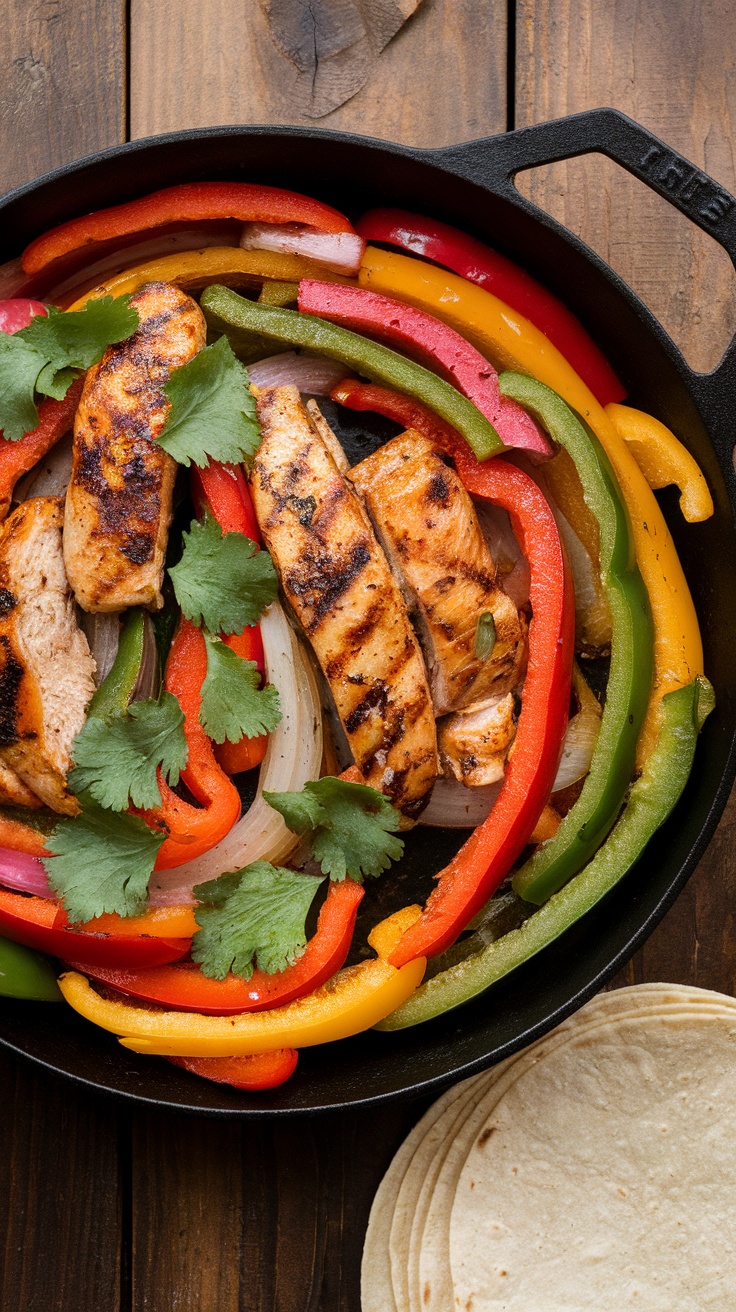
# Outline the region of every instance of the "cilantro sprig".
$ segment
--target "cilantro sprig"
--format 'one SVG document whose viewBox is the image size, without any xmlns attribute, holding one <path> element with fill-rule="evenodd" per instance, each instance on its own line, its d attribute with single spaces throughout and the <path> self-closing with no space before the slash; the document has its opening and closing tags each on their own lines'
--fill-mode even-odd
<svg viewBox="0 0 736 1312">
<path fill-rule="evenodd" d="M 71 923 L 85 922 L 105 913 L 114 912 L 126 917 L 139 914 L 144 910 L 151 874 L 165 834 L 151 830 L 139 817 L 109 810 L 100 806 L 88 792 L 80 795 L 81 815 L 61 821 L 46 842 L 51 855 L 42 859 L 50 885 L 62 899 Z"/>
<path fill-rule="evenodd" d="M 27 327 L 14 334 L 0 333 L 0 427 L 6 440 L 16 441 L 39 425 L 35 395 L 40 394 L 62 399 L 79 371 L 87 369 L 101 358 L 108 346 L 126 340 L 135 332 L 139 325 L 139 313 L 129 304 L 130 296 L 89 300 L 84 310 L 66 313 L 50 307 L 47 316 L 37 315 Z"/>
<path fill-rule="evenodd" d="M 189 532 L 183 533 L 183 552 L 180 562 L 168 570 L 177 600 L 186 619 L 215 633 L 239 633 L 247 626 L 255 624 L 264 610 L 274 601 L 278 592 L 278 577 L 269 552 L 257 549 L 256 544 L 243 534 L 236 532 L 223 533 L 215 518 L 206 515 L 203 522 L 193 519 Z"/>
<path fill-rule="evenodd" d="M 247 460 L 256 453 L 260 440 L 254 400 L 250 393 L 248 372 L 235 356 L 226 337 L 221 337 L 216 343 L 203 349 L 189 362 L 173 371 L 164 389 L 172 407 L 157 441 L 179 464 L 205 466 L 211 460 L 234 463 Z"/>
<path fill-rule="evenodd" d="M 263 798 L 280 813 L 290 831 L 305 837 L 310 855 L 333 880 L 341 881 L 348 877 L 360 882 L 366 877 L 377 877 L 403 854 L 404 841 L 394 836 L 400 825 L 400 815 L 384 795 L 369 786 L 352 783 L 327 775 L 320 780 L 308 782 L 300 792 L 263 792 Z"/>
<path fill-rule="evenodd" d="M 69 775 L 70 787 L 77 794 L 87 791 L 100 806 L 119 812 L 130 806 L 150 808 L 160 805 L 162 800 L 157 774 L 159 768 L 169 784 L 175 787 L 186 764 L 188 751 L 184 730 L 184 716 L 177 700 L 171 693 L 163 691 L 158 699 L 137 702 L 103 719 L 91 714 L 74 740 L 72 751 L 74 765 Z"/>
<path fill-rule="evenodd" d="M 244 868 L 195 887 L 194 894 L 201 904 L 195 912 L 199 929 L 192 940 L 192 956 L 208 977 L 223 980 L 231 971 L 246 980 L 252 977 L 254 965 L 270 974 L 283 970 L 302 956 L 306 943 L 306 917 L 322 880 L 259 860 Z"/>
<path fill-rule="evenodd" d="M 237 742 L 244 736 L 251 738 L 272 732 L 282 716 L 279 693 L 273 685 L 260 686 L 260 675 L 256 662 L 243 659 L 221 640 L 204 630 L 207 652 L 207 673 L 201 689 L 200 721 L 208 736 L 220 745 L 225 741 Z"/>
</svg>

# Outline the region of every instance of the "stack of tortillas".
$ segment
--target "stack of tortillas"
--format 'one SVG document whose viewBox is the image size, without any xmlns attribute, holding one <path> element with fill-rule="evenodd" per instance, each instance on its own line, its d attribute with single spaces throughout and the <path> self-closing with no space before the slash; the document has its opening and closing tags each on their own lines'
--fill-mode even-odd
<svg viewBox="0 0 736 1312">
<path fill-rule="evenodd" d="M 624 1312 L 695 1312 L 736 1310 L 736 999 L 704 990 L 655 983 L 601 994 L 556 1030 L 517 1055 L 449 1090 L 424 1116 L 397 1153 L 375 1197 L 366 1238 L 362 1270 L 362 1312 Z"/>
</svg>

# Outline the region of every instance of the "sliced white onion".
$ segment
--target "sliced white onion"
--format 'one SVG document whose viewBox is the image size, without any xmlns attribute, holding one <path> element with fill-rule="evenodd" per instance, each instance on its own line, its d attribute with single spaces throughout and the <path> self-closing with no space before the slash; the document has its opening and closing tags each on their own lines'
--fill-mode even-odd
<svg viewBox="0 0 736 1312">
<path fill-rule="evenodd" d="M 95 682 L 98 688 L 110 670 L 117 655 L 120 630 L 120 613 L 104 613 L 94 614 L 81 612 L 81 626 L 86 636 L 96 665 Z"/>
<path fill-rule="evenodd" d="M 436 782 L 428 805 L 420 816 L 418 823 L 426 826 L 465 829 L 475 828 L 486 819 L 494 804 L 502 786 L 502 782 L 474 788 L 469 788 L 453 779 L 439 777 Z"/>
<path fill-rule="evenodd" d="M 488 502 L 480 500 L 474 503 L 482 531 L 493 560 L 500 573 L 503 589 L 518 608 L 528 604 L 530 593 L 530 568 L 512 528 L 509 514 L 503 509 Z"/>
<path fill-rule="evenodd" d="M 245 249 L 263 249 L 285 254 L 295 254 L 311 259 L 336 272 L 352 275 L 358 271 L 366 246 L 365 241 L 356 233 L 326 233 L 293 224 L 279 225 L 248 223 L 244 225 L 239 245 Z"/>
<path fill-rule="evenodd" d="M 72 458 L 72 436 L 71 432 L 58 441 L 51 449 L 16 485 L 14 491 L 14 500 L 19 503 L 36 497 L 61 496 L 66 494 L 71 474 Z"/>
<path fill-rule="evenodd" d="M 596 585 L 596 575 L 593 563 L 586 549 L 569 523 L 557 506 L 552 505 L 559 532 L 569 560 L 574 586 L 576 612 L 583 614 L 599 605 L 599 591 Z"/>
<path fill-rule="evenodd" d="M 563 746 L 562 756 L 553 787 L 553 793 L 568 787 L 587 775 L 600 728 L 601 708 L 576 663 L 574 668 L 573 683 L 579 709 L 569 722 Z"/>
<path fill-rule="evenodd" d="M 248 365 L 249 380 L 258 387 L 295 386 L 302 393 L 312 395 L 328 395 L 333 387 L 345 377 L 345 366 L 336 361 L 310 354 L 300 354 L 290 351 L 278 355 L 274 355 Z"/>
<path fill-rule="evenodd" d="M 276 862 L 283 861 L 300 840 L 288 830 L 281 816 L 263 800 L 262 791 L 295 791 L 319 776 L 322 754 L 322 719 L 317 688 L 307 653 L 296 638 L 279 603 L 273 603 L 260 621 L 267 677 L 279 690 L 283 715 L 279 724 L 269 737 L 268 747 L 260 772 L 258 793 L 254 803 L 223 840 L 209 852 L 182 866 L 154 874 L 151 886 L 150 903 L 160 905 L 193 901 L 192 888 L 196 885 L 260 859 Z"/>
</svg>

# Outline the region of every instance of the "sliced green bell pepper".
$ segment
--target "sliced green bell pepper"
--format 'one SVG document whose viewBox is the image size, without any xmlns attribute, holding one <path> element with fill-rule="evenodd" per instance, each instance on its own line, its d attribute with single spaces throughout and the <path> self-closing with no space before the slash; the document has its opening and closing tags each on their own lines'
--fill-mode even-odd
<svg viewBox="0 0 736 1312">
<path fill-rule="evenodd" d="M 600 730 L 588 773 L 580 796 L 562 822 L 555 838 L 543 843 L 513 877 L 514 891 L 525 900 L 540 904 L 560 888 L 589 861 L 614 824 L 635 771 L 636 742 L 648 704 L 653 670 L 653 627 L 648 596 L 636 562 L 630 521 L 609 460 L 592 432 L 550 388 L 523 374 L 506 372 L 499 379 L 502 394 L 510 396 L 531 411 L 551 437 L 568 451 L 576 466 L 586 502 L 599 524 L 601 580 L 611 613 L 612 631 L 610 672 Z"/>
<path fill-rule="evenodd" d="M 127 614 L 119 638 L 118 648 L 113 665 L 95 693 L 89 705 L 87 715 L 103 718 L 125 709 L 128 705 L 133 694 L 143 658 L 145 617 L 142 608 L 133 608 Z"/>
<path fill-rule="evenodd" d="M 654 832 L 662 825 L 679 799 L 690 774 L 699 730 L 714 704 L 713 691 L 708 680 L 700 676 L 690 684 L 665 695 L 662 701 L 663 718 L 657 742 L 640 778 L 632 785 L 627 805 L 608 839 L 585 868 L 522 924 L 487 945 L 478 934 L 478 951 L 426 981 L 403 1005 L 375 1027 L 382 1030 L 396 1030 L 426 1021 L 473 998 L 550 944 L 608 893 L 641 855 Z"/>
<path fill-rule="evenodd" d="M 249 349 L 253 335 L 305 349 L 340 361 L 351 370 L 420 400 L 461 434 L 480 461 L 505 449 L 496 430 L 471 401 L 434 373 L 394 351 L 347 329 L 307 314 L 255 303 L 220 285 L 211 285 L 202 294 L 200 303 L 211 328 L 227 335 L 236 354 Z"/>
<path fill-rule="evenodd" d="M 56 975 L 49 961 L 45 956 L 19 944 L 0 937 L 0 995 L 21 999 L 41 1001 L 62 1001 L 62 996 L 56 981 Z"/>
</svg>

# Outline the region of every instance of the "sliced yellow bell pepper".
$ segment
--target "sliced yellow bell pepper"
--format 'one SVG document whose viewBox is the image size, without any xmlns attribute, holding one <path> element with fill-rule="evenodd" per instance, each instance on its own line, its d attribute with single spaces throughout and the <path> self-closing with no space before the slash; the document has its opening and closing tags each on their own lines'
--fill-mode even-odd
<svg viewBox="0 0 736 1312">
<path fill-rule="evenodd" d="M 651 488 L 658 489 L 674 484 L 680 489 L 680 509 L 687 522 L 700 522 L 712 516 L 714 509 L 712 498 L 704 476 L 694 458 L 668 428 L 658 420 L 646 413 L 625 405 L 610 403 L 605 409 L 620 437 L 625 440 Z"/>
<path fill-rule="evenodd" d="M 170 1056 L 239 1056 L 271 1051 L 283 1047 L 300 1048 L 345 1038 L 371 1028 L 408 998 L 423 978 L 426 962 L 422 957 L 397 970 L 385 958 L 393 951 L 404 932 L 421 914 L 421 907 L 410 905 L 378 924 L 368 939 L 379 956 L 343 970 L 315 992 L 279 1008 L 226 1017 L 150 1009 L 101 997 L 84 975 L 69 971 L 61 976 L 58 983 L 68 1004 L 94 1023 L 118 1035 L 123 1046 L 142 1053 Z"/>
<path fill-rule="evenodd" d="M 496 368 L 525 372 L 552 388 L 585 419 L 602 444 L 614 468 L 631 517 L 637 559 L 650 599 L 654 623 L 654 678 L 652 695 L 637 749 L 637 766 L 641 770 L 653 751 L 661 724 L 661 698 L 668 692 L 691 683 L 703 670 L 702 643 L 691 595 L 670 534 L 655 497 L 631 450 L 595 397 L 548 338 L 522 316 L 487 291 L 447 271 L 406 256 L 367 247 L 359 277 L 360 285 L 418 306 L 451 325 L 476 346 Z"/>
<path fill-rule="evenodd" d="M 351 280 L 325 269 L 323 265 L 300 256 L 257 250 L 244 250 L 238 247 L 209 247 L 198 250 L 177 252 L 157 258 L 117 274 L 85 293 L 67 308 L 72 311 L 83 309 L 89 299 L 132 294 L 148 282 L 157 281 L 170 282 L 187 291 L 199 291 L 213 282 L 224 281 L 231 287 L 258 289 L 266 279 L 285 283 L 297 283 L 302 278 L 314 278 L 326 281 L 346 283 Z"/>
</svg>

